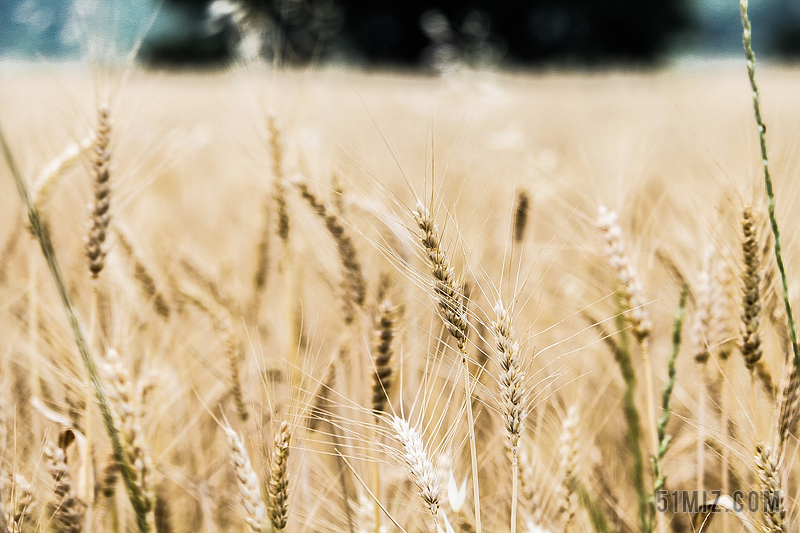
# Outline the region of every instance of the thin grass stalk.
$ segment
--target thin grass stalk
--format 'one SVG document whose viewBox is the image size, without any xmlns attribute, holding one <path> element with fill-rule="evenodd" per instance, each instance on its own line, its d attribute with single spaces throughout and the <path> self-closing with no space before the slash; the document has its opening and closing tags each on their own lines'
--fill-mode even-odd
<svg viewBox="0 0 800 533">
<path fill-rule="evenodd" d="M 132 468 L 127 465 L 120 435 L 114 424 L 113 416 L 104 387 L 88 343 L 76 314 L 47 228 L 38 210 L 33 204 L 28 187 L 17 165 L 1 127 L 0 130 L 0 144 L 7 163 L 10 169 L 23 205 L 26 209 L 31 228 L 38 240 L 54 281 L 71 330 L 83 363 L 90 380 L 106 429 L 111 441 L 115 459 L 120 466 L 129 499 L 133 508 L 140 533 L 150 533 L 145 507 L 134 478 L 127 472 Z"/>
<path fill-rule="evenodd" d="M 800 347 L 798 347 L 797 334 L 789 297 L 788 284 L 782 253 L 781 237 L 775 211 L 776 204 L 770 170 L 765 136 L 766 128 L 762 118 L 759 89 L 756 82 L 755 71 L 755 55 L 753 51 L 751 42 L 752 30 L 748 15 L 748 0 L 740 0 L 741 17 L 743 25 L 743 43 L 747 61 L 747 67 L 753 98 L 753 105 L 755 118 L 758 128 L 765 187 L 768 199 L 768 208 L 770 224 L 774 239 L 774 248 L 776 261 L 780 275 L 782 287 L 782 296 L 787 317 L 789 327 L 795 366 L 800 369 Z"/>
<path fill-rule="evenodd" d="M 654 497 L 651 506 L 651 516 L 655 516 L 655 499 L 660 491 L 664 488 L 666 481 L 666 476 L 663 471 L 663 459 L 668 449 L 671 436 L 666 434 L 666 429 L 672 410 L 671 396 L 673 391 L 676 379 L 676 361 L 682 341 L 682 328 L 686 313 L 686 303 L 688 295 L 688 286 L 684 286 L 680 295 L 678 309 L 675 316 L 672 334 L 672 348 L 667 367 L 667 380 L 662 393 L 662 414 L 658 421 L 657 428 L 657 433 L 659 445 L 657 454 L 653 459 L 654 481 L 653 493 Z"/>
</svg>

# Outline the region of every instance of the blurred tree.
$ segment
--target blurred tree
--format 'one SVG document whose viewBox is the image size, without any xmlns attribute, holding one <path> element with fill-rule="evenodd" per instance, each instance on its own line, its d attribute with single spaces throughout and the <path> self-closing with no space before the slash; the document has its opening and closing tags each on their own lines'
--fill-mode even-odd
<svg viewBox="0 0 800 533">
<path fill-rule="evenodd" d="M 251 21 L 258 19 L 263 30 L 262 53 L 277 55 L 283 62 L 302 63 L 334 56 L 345 57 L 369 64 L 386 64 L 412 66 L 421 64 L 440 65 L 450 57 L 457 63 L 475 64 L 495 61 L 500 57 L 511 63 L 563 62 L 586 65 L 611 62 L 653 62 L 664 52 L 671 36 L 687 27 L 689 19 L 685 0 L 658 0 L 647 2 L 630 0 L 477 0 L 467 3 L 453 1 L 407 0 L 403 2 L 375 2 L 371 0 L 239 0 L 228 3 L 238 5 Z M 210 0 L 166 0 L 177 7 L 197 13 L 208 13 Z M 218 32 L 224 31 L 225 23 L 216 26 Z"/>
</svg>

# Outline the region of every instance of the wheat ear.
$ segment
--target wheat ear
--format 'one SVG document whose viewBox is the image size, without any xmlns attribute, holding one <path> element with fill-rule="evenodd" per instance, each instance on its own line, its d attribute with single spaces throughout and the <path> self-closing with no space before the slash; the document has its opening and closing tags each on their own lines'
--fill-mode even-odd
<svg viewBox="0 0 800 533">
<path fill-rule="evenodd" d="M 13 485 L 13 496 L 10 507 L 10 511 L 7 511 L 5 518 L 9 533 L 20 533 L 23 526 L 31 514 L 32 509 L 33 495 L 32 489 L 30 483 L 20 474 L 15 474 Z"/>
<path fill-rule="evenodd" d="M 647 404 L 647 417 L 653 453 L 657 453 L 658 439 L 656 432 L 655 409 L 655 401 L 651 367 L 649 358 L 648 339 L 651 333 L 652 325 L 648 311 L 645 307 L 646 301 L 643 287 L 627 256 L 621 228 L 617 223 L 618 217 L 617 213 L 600 205 L 597 226 L 602 232 L 607 245 L 605 251 L 609 261 L 616 274 L 618 285 L 617 291 L 625 318 L 632 328 L 634 335 L 641 347 L 641 354 L 644 365 L 645 389 Z"/>
<path fill-rule="evenodd" d="M 756 224 L 751 206 L 746 206 L 743 211 L 742 224 L 743 235 L 742 242 L 742 249 L 745 268 L 742 274 L 742 322 L 741 345 L 740 349 L 746 366 L 755 380 L 755 366 L 762 356 L 762 351 L 759 330 L 761 310 L 760 279 L 761 262 L 756 231 Z"/>
<path fill-rule="evenodd" d="M 137 253 L 130 239 L 124 231 L 117 224 L 114 228 L 118 243 L 127 256 L 132 260 L 134 267 L 134 278 L 137 282 L 143 294 L 153 305 L 157 313 L 165 319 L 168 319 L 170 315 L 170 308 L 165 297 L 158 287 L 153 276 L 151 274 L 144 261 Z"/>
<path fill-rule="evenodd" d="M 110 190 L 109 180 L 110 176 L 109 165 L 111 154 L 109 147 L 111 127 L 110 118 L 110 109 L 106 106 L 99 106 L 98 111 L 98 119 L 95 138 L 92 149 L 92 172 L 94 187 L 94 200 L 91 210 L 91 217 L 89 233 L 85 239 L 86 254 L 89 260 L 89 267 L 92 277 L 96 279 L 104 267 L 106 253 L 104 245 L 110 220 Z"/>
<path fill-rule="evenodd" d="M 393 342 L 396 335 L 397 307 L 393 305 L 390 299 L 386 298 L 381 302 L 375 322 L 373 355 L 374 361 L 374 370 L 372 390 L 372 411 L 377 414 L 385 411 L 392 382 L 392 358 L 394 354 Z"/>
<path fill-rule="evenodd" d="M 799 388 L 797 367 L 790 362 L 785 363 L 785 372 L 789 375 L 784 377 L 784 381 L 779 405 L 779 416 L 777 424 L 778 430 L 778 449 L 781 453 L 785 448 L 786 443 L 796 424 L 798 415 L 798 407 L 800 404 L 800 388 Z"/>
<path fill-rule="evenodd" d="M 34 182 L 33 191 L 34 203 L 38 209 L 42 208 L 60 179 L 68 170 L 81 160 L 83 156 L 95 143 L 96 136 L 93 132 L 81 141 L 77 143 L 70 144 L 59 154 L 46 165 L 42 169 Z"/>
<path fill-rule="evenodd" d="M 336 213 L 327 208 L 324 202 L 311 191 L 304 180 L 300 179 L 295 183 L 301 195 L 307 202 L 316 215 L 324 222 L 326 228 L 335 242 L 341 263 L 344 270 L 343 288 L 344 295 L 343 302 L 345 323 L 350 324 L 356 319 L 356 309 L 363 306 L 366 295 L 366 284 L 356 248 L 341 219 Z"/>
<path fill-rule="evenodd" d="M 128 475 L 133 477 L 141 495 L 148 521 L 152 528 L 153 522 L 154 484 L 152 480 L 154 468 L 149 452 L 144 441 L 141 407 L 134 397 L 134 389 L 128 369 L 123 363 L 117 351 L 110 348 L 107 352 L 105 371 L 109 388 L 109 399 L 115 419 L 115 424 L 119 429 L 126 458 L 124 469 L 131 465 Z"/>
<path fill-rule="evenodd" d="M 268 486 L 269 497 L 268 508 L 270 521 L 275 530 L 281 531 L 286 527 L 288 515 L 288 493 L 289 479 L 287 470 L 291 436 L 291 430 L 287 421 L 283 421 L 280 426 L 275 436 L 270 467 L 270 474 Z"/>
<path fill-rule="evenodd" d="M 578 441 L 577 428 L 579 419 L 577 406 L 573 405 L 569 409 L 566 417 L 563 421 L 559 445 L 560 465 L 562 473 L 561 492 L 561 503 L 559 511 L 564 523 L 563 529 L 564 533 L 569 533 L 572 529 L 578 503 L 574 488 L 577 474 Z"/>
<path fill-rule="evenodd" d="M 777 458 L 772 452 L 772 448 L 760 442 L 756 444 L 755 463 L 757 478 L 764 502 L 762 516 L 762 530 L 766 533 L 779 533 L 786 530 L 786 515 L 780 477 L 780 466 Z"/>
<path fill-rule="evenodd" d="M 513 223 L 513 239 L 515 244 L 521 244 L 524 239 L 528 221 L 530 208 L 530 199 L 528 194 L 525 190 L 518 192 Z"/>
<path fill-rule="evenodd" d="M 269 116 L 267 123 L 269 134 L 270 153 L 272 160 L 272 171 L 274 179 L 274 200 L 277 208 L 278 216 L 278 234 L 284 244 L 288 244 L 290 222 L 289 220 L 286 196 L 286 188 L 283 164 L 283 148 L 280 130 L 277 125 L 277 122 L 274 116 Z"/>
<path fill-rule="evenodd" d="M 789 327 L 795 366 L 800 367 L 800 347 L 798 343 L 796 327 L 789 297 L 788 283 L 782 253 L 782 242 L 775 210 L 776 204 L 767 151 L 766 140 L 766 127 L 762 118 L 760 102 L 760 95 L 755 76 L 755 55 L 752 48 L 752 30 L 748 15 L 748 0 L 740 0 L 740 8 L 743 27 L 743 43 L 747 61 L 748 75 L 752 91 L 754 114 L 759 134 L 759 139 L 765 188 L 768 200 L 768 209 L 770 224 L 774 239 L 774 247 L 776 263 L 779 271 L 782 285 L 782 294 L 787 320 Z"/>
<path fill-rule="evenodd" d="M 403 448 L 402 458 L 406 465 L 411 480 L 420 490 L 419 494 L 425 506 L 431 514 L 438 529 L 439 523 L 440 502 L 442 491 L 440 475 L 435 468 L 426 450 L 420 433 L 404 419 L 392 414 L 390 421 L 396 439 Z"/>
<path fill-rule="evenodd" d="M 239 366 L 243 355 L 243 349 L 236 336 L 231 315 L 226 308 L 204 294 L 199 290 L 186 286 L 181 289 L 181 294 L 209 317 L 215 330 L 221 337 L 229 371 L 229 390 L 232 396 L 239 416 L 242 421 L 246 421 L 249 415 L 242 390 Z"/>
<path fill-rule="evenodd" d="M 526 413 L 524 404 L 526 395 L 525 384 L 525 375 L 522 368 L 519 352 L 519 344 L 516 338 L 509 311 L 500 301 L 494 306 L 495 318 L 492 324 L 492 333 L 497 347 L 500 372 L 499 378 L 501 403 L 500 409 L 504 428 L 511 447 L 512 470 L 511 533 L 515 533 L 517 526 L 517 511 L 519 476 L 519 442 L 523 430 Z"/>
<path fill-rule="evenodd" d="M 267 509 L 262 494 L 259 479 L 251 464 L 249 456 L 243 440 L 230 426 L 224 424 L 222 428 L 226 436 L 232 460 L 236 473 L 245 514 L 245 520 L 254 533 L 262 533 L 267 531 Z"/>
<path fill-rule="evenodd" d="M 67 463 L 66 448 L 62 434 L 59 445 L 49 442 L 45 448 L 44 453 L 47 471 L 54 480 L 53 493 L 55 500 L 51 505 L 51 511 L 55 528 L 58 533 L 81 533 L 84 528 L 83 518 L 84 514 L 84 509 L 73 489 L 71 477 Z"/>
<path fill-rule="evenodd" d="M 451 264 L 449 257 L 442 244 L 438 226 L 429 211 L 422 203 L 418 202 L 412 214 L 421 232 L 421 243 L 428 259 L 434 281 L 433 289 L 439 313 L 450 335 L 456 340 L 463 368 L 467 418 L 470 446 L 476 533 L 482 533 L 480 514 L 480 499 L 477 454 L 472 403 L 472 387 L 466 348 L 468 337 L 468 322 L 466 302 L 462 283 L 457 281 L 454 268 Z"/>
<path fill-rule="evenodd" d="M 49 233 L 38 210 L 33 203 L 26 183 L 17 165 L 1 127 L 0 129 L 0 146 L 13 177 L 22 202 L 26 210 L 32 231 L 37 238 L 53 279 L 79 352 L 96 397 L 107 432 L 111 440 L 116 460 L 121 466 L 126 461 L 119 432 L 115 426 L 112 412 L 90 348 L 74 310 Z M 135 513 L 138 527 L 141 533 L 149 533 L 149 527 L 141 494 L 133 478 L 123 475 L 129 498 Z"/>
</svg>

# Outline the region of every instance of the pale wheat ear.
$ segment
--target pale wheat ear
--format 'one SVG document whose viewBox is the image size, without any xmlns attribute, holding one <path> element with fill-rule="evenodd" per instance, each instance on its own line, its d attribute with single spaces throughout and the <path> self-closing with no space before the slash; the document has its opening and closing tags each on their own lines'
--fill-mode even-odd
<svg viewBox="0 0 800 533">
<path fill-rule="evenodd" d="M 527 415 L 525 377 L 519 353 L 519 343 L 516 338 L 514 327 L 512 323 L 510 310 L 505 307 L 502 302 L 498 301 L 494 308 L 495 317 L 492 323 L 492 332 L 496 345 L 498 356 L 500 395 L 500 408 L 503 426 L 511 447 L 512 477 L 511 525 L 510 532 L 515 533 L 517 528 L 517 510 L 519 478 L 519 442 L 524 429 L 525 419 Z"/>
<path fill-rule="evenodd" d="M 567 414 L 562 423 L 562 432 L 559 442 L 560 468 L 562 472 L 561 495 L 561 504 L 559 508 L 560 521 L 563 525 L 563 533 L 569 533 L 572 529 L 577 511 L 578 502 L 575 492 L 575 483 L 578 467 L 578 439 L 577 428 L 579 419 L 577 406 L 573 405 L 569 409 Z"/>
<path fill-rule="evenodd" d="M 244 520 L 254 533 L 263 533 L 267 531 L 268 518 L 267 510 L 261 490 L 261 485 L 258 476 L 253 468 L 244 442 L 240 435 L 233 430 L 227 422 L 223 422 L 222 429 L 225 434 L 229 448 L 231 460 L 236 471 L 244 512 Z"/>
<path fill-rule="evenodd" d="M 42 169 L 34 182 L 33 191 L 34 204 L 40 211 L 62 177 L 65 173 L 82 159 L 87 152 L 95 145 L 96 133 L 93 132 L 79 142 L 71 144 L 47 164 Z"/>
<path fill-rule="evenodd" d="M 406 466 L 408 474 L 411 480 L 420 490 L 419 494 L 425 506 L 433 517 L 435 525 L 439 528 L 439 517 L 442 492 L 442 483 L 439 472 L 434 466 L 418 430 L 402 418 L 392 415 L 389 421 L 393 431 L 393 436 L 402 448 L 401 456 Z"/>
</svg>

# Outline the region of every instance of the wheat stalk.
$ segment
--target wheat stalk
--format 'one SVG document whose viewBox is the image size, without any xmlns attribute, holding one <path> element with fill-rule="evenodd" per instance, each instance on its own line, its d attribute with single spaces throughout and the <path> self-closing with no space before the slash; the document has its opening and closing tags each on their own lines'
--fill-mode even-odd
<svg viewBox="0 0 800 533">
<path fill-rule="evenodd" d="M 765 188 L 768 200 L 768 209 L 770 225 L 774 239 L 774 247 L 776 263 L 780 274 L 783 298 L 787 321 L 789 325 L 791 341 L 795 365 L 800 369 L 800 347 L 798 343 L 796 327 L 789 297 L 788 283 L 783 258 L 781 236 L 776 215 L 776 204 L 771 175 L 766 143 L 766 127 L 762 118 L 760 99 L 760 95 L 755 75 L 755 55 L 752 48 L 752 30 L 748 15 L 748 0 L 740 0 L 740 8 L 743 27 L 743 43 L 747 61 L 747 69 L 752 91 L 754 115 L 758 129 Z"/>
<path fill-rule="evenodd" d="M 111 440 L 116 460 L 122 466 L 126 461 L 119 432 L 115 426 L 112 412 L 90 348 L 74 310 L 49 233 L 37 208 L 33 203 L 26 183 L 17 165 L 1 127 L 0 129 L 0 145 L 15 182 L 19 195 L 26 210 L 32 231 L 37 238 L 52 276 L 80 355 L 95 394 L 107 432 Z M 137 519 L 137 524 L 141 533 L 150 533 L 142 497 L 134 479 L 127 475 L 123 475 L 129 498 Z"/>
</svg>

